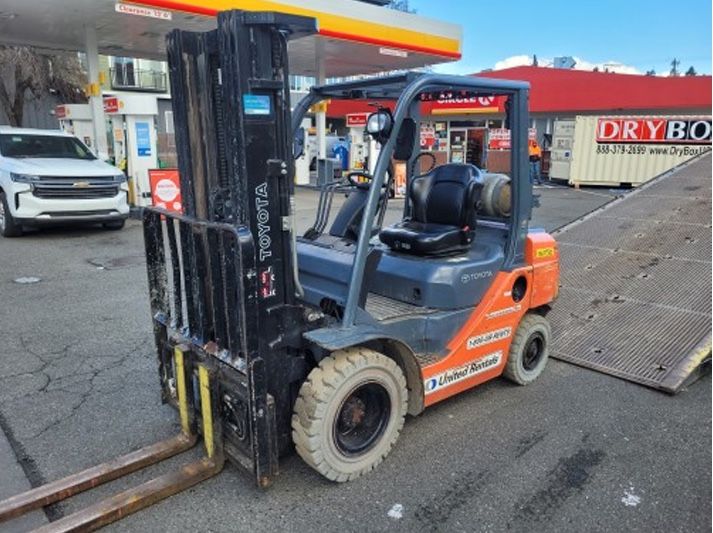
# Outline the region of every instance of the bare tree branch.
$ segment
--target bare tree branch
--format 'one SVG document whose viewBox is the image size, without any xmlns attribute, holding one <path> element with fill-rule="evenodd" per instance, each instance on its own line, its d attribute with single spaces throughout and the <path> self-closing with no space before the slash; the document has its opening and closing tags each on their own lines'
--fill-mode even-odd
<svg viewBox="0 0 713 533">
<path fill-rule="evenodd" d="M 88 80 L 76 53 L 47 51 L 23 46 L 0 46 L 0 106 L 7 116 L 11 126 L 22 126 L 24 108 L 25 104 L 30 101 L 53 95 L 65 103 L 79 103 L 87 101 L 82 89 Z"/>
</svg>

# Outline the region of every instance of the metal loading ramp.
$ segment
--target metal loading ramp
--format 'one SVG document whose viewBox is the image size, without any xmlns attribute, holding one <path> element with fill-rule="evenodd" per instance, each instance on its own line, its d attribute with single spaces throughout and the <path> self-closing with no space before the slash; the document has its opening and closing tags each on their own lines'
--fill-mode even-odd
<svg viewBox="0 0 713 533">
<path fill-rule="evenodd" d="M 559 297 L 549 315 L 553 330 L 552 357 L 674 394 L 709 365 L 711 348 L 711 155 L 707 154 L 608 204 L 598 211 L 555 232 L 561 251 L 561 287 Z"/>
</svg>

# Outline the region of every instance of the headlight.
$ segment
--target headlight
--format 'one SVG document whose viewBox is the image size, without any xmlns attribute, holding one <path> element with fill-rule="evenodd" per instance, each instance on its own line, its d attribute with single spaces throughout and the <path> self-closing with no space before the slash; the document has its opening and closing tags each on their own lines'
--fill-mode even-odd
<svg viewBox="0 0 713 533">
<path fill-rule="evenodd" d="M 114 176 L 114 181 L 120 183 L 127 181 L 127 177 L 124 173 L 120 173 Z"/>
<path fill-rule="evenodd" d="M 10 172 L 10 179 L 15 182 L 24 183 L 32 183 L 40 180 L 40 177 L 36 175 L 31 175 L 14 173 Z"/>
</svg>

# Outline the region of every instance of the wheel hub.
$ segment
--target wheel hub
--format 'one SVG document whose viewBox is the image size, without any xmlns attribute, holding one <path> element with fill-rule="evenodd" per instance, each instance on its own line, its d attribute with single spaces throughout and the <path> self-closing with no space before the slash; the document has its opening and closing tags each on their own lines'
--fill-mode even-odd
<svg viewBox="0 0 713 533">
<path fill-rule="evenodd" d="M 538 331 L 530 337 L 525 347 L 523 357 L 523 366 L 525 370 L 530 371 L 536 368 L 541 359 L 544 352 L 544 345 L 545 347 L 544 339 Z"/>
<path fill-rule="evenodd" d="M 356 427 L 363 422 L 366 412 L 366 407 L 363 401 L 359 398 L 355 396 L 351 396 L 345 403 L 341 415 L 341 421 L 344 426 L 351 429 Z"/>
<path fill-rule="evenodd" d="M 341 404 L 334 424 L 333 439 L 338 450 L 346 456 L 353 456 L 365 453 L 375 445 L 384 432 L 391 416 L 391 403 L 389 395 L 385 388 L 375 381 L 357 386 Z"/>
</svg>

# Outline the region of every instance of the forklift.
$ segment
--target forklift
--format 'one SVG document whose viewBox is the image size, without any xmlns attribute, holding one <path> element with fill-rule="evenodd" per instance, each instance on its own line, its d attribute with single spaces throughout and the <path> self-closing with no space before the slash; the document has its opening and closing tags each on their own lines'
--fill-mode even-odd
<svg viewBox="0 0 713 533">
<path fill-rule="evenodd" d="M 227 460 L 251 472 L 259 487 L 267 488 L 278 474 L 278 458 L 294 450 L 315 470 L 336 483 L 352 480 L 374 469 L 395 445 L 407 415 L 417 416 L 427 407 L 502 375 L 521 386 L 532 383 L 546 368 L 551 332 L 546 315 L 558 293 L 559 255 L 556 242 L 547 232 L 530 228 L 532 189 L 528 177 L 528 84 L 520 82 L 411 72 L 315 87 L 291 110 L 287 42 L 317 31 L 315 19 L 282 13 L 233 11 L 219 13 L 217 30 L 199 33 L 174 30 L 166 38 L 184 214 L 145 208 L 143 219 L 149 291 L 162 400 L 178 409 L 181 431 L 177 436 L 1 502 L 0 521 L 49 504 L 187 450 L 202 436 L 206 457 L 46 526 L 49 532 L 97 528 L 217 474 Z M 365 130 L 382 145 L 374 172 L 350 173 L 339 186 L 350 194 L 328 227 L 335 185 L 321 190 L 317 221 L 304 235 L 296 235 L 294 224 L 294 162 L 304 149 L 300 124 L 311 106 L 327 99 L 357 99 L 375 102 Z M 511 178 L 489 175 L 471 164 L 436 164 L 432 155 L 418 152 L 422 101 L 444 96 L 505 96 L 507 126 L 512 132 Z M 401 222 L 383 228 L 393 160 L 407 163 L 407 190 Z M 393 113 L 383 102 L 396 101 Z"/>
</svg>

